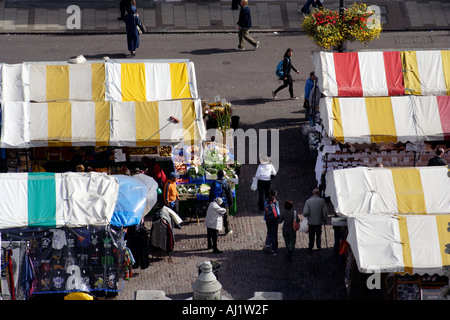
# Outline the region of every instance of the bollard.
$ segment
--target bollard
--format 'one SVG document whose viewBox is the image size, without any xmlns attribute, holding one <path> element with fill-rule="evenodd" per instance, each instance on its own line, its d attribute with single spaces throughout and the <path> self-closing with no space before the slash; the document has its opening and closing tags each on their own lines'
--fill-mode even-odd
<svg viewBox="0 0 450 320">
<path fill-rule="evenodd" d="M 212 271 L 212 265 L 210 261 L 203 261 L 196 266 L 201 270 L 201 272 L 197 279 L 193 284 L 193 300 L 221 300 L 221 293 L 222 285 L 218 282 L 216 277 Z"/>
</svg>

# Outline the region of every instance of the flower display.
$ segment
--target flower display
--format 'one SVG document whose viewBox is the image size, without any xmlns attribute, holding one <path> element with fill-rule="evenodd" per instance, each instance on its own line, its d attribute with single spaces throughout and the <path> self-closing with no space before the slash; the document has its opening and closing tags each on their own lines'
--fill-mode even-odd
<svg viewBox="0 0 450 320">
<path fill-rule="evenodd" d="M 230 102 L 222 103 L 219 102 L 211 104 L 203 109 L 204 118 L 209 117 L 207 118 L 213 119 L 217 121 L 217 127 L 221 130 L 226 130 L 231 128 L 231 117 L 233 114 L 233 110 Z"/>
<path fill-rule="evenodd" d="M 332 10 L 324 8 L 320 9 L 314 8 L 311 13 L 306 16 L 302 24 L 302 28 L 308 35 L 316 45 L 326 50 L 334 46 L 338 46 L 342 44 L 346 41 L 358 41 L 362 43 L 368 43 L 379 37 L 382 27 L 380 20 L 374 14 L 374 12 L 370 12 L 366 4 L 362 3 L 355 3 L 350 7 L 345 9 L 342 18 L 338 10 Z"/>
</svg>

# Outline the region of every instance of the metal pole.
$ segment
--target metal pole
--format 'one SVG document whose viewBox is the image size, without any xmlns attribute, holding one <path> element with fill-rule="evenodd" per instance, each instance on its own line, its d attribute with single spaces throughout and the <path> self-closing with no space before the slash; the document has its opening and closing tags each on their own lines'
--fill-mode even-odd
<svg viewBox="0 0 450 320">
<path fill-rule="evenodd" d="M 343 19 L 344 11 L 344 0 L 340 0 L 339 13 L 341 21 Z M 338 47 L 338 51 L 341 52 L 343 52 L 343 43 L 340 43 Z"/>
</svg>

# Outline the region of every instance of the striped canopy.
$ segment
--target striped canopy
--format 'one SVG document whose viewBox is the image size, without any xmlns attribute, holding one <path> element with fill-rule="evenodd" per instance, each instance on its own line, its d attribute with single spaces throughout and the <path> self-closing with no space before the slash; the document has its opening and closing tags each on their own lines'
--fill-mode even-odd
<svg viewBox="0 0 450 320">
<path fill-rule="evenodd" d="M 392 215 L 384 216 L 376 215 L 347 218 L 348 232 L 347 240 L 350 245 L 358 267 L 360 271 L 365 273 L 382 272 L 405 272 L 411 274 L 445 275 L 444 267 L 450 267 L 450 254 L 449 250 L 450 244 L 450 214 L 432 216 L 428 215 Z"/>
<path fill-rule="evenodd" d="M 46 103 L 6 102 L 2 104 L 2 126 L 0 138 L 0 146 L 4 148 L 17 148 L 47 146 L 94 146 L 98 145 L 121 146 L 146 146 L 182 144 L 196 144 L 204 140 L 206 132 L 202 118 L 201 100 L 175 100 L 173 101 L 145 102 L 54 102 Z M 171 116 L 178 119 L 180 123 L 174 123 L 168 120 Z"/>
<path fill-rule="evenodd" d="M 348 217 L 358 217 L 367 215 L 382 214 L 450 214 L 450 180 L 447 175 L 448 170 L 446 166 L 433 167 L 377 168 L 359 167 L 351 169 L 334 170 L 326 174 L 326 195 L 329 196 L 337 215 Z"/>
<path fill-rule="evenodd" d="M 193 98 L 198 98 L 194 64 L 186 60 L 147 60 L 131 63 L 119 60 L 113 60 L 106 62 L 89 62 L 78 64 L 71 64 L 64 62 L 27 62 L 12 65 L 0 64 L 0 101 L 50 102 L 55 101 L 88 101 L 93 102 L 116 101 L 151 101 Z"/>
<path fill-rule="evenodd" d="M 429 51 L 372 51 L 339 53 L 325 52 L 314 52 L 313 59 L 316 74 L 319 79 L 319 85 L 325 96 L 334 97 L 366 97 L 370 96 L 429 95 L 450 95 L 450 50 L 431 50 Z"/>
<path fill-rule="evenodd" d="M 105 174 L 93 172 L 89 173 L 45 173 L 6 173 L 0 174 L 0 220 L 0 229 L 27 227 L 33 227 L 56 228 L 65 226 L 76 227 L 89 225 L 93 226 L 108 225 L 114 212 L 119 186 L 117 180 Z"/>
<path fill-rule="evenodd" d="M 323 98 L 320 102 L 320 113 L 325 131 L 329 137 L 338 141 L 349 143 L 413 142 L 450 140 L 450 96 L 396 96 L 392 97 L 340 98 Z"/>
</svg>

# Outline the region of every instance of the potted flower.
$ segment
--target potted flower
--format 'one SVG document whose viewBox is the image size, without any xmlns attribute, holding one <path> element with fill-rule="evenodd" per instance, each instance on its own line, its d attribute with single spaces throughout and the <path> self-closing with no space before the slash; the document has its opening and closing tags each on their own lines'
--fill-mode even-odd
<svg viewBox="0 0 450 320">
<path fill-rule="evenodd" d="M 324 8 L 320 9 L 314 8 L 310 14 L 306 16 L 302 24 L 302 28 L 316 45 L 326 50 L 332 47 L 342 46 L 347 41 L 352 42 L 356 40 L 364 44 L 370 42 L 379 37 L 382 29 L 381 23 L 377 17 L 368 8 L 366 4 L 362 3 L 355 3 L 350 7 L 345 9 L 341 16 L 338 10 L 332 10 Z"/>
</svg>

